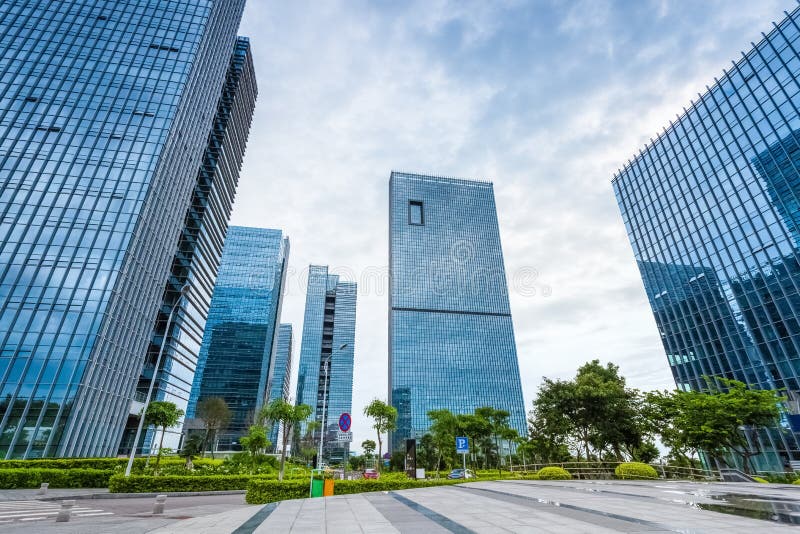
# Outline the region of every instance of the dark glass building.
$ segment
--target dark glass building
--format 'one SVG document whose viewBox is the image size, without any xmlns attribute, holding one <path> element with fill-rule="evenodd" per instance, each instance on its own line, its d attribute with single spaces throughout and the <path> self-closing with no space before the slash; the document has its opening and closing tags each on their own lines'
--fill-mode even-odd
<svg viewBox="0 0 800 534">
<path fill-rule="evenodd" d="M 788 397 L 781 426 L 758 436 L 766 451 L 755 459 L 758 469 L 782 471 L 790 460 L 800 460 L 797 437 L 788 421 L 796 418 L 800 388 L 800 241 L 800 83 L 800 29 L 797 8 L 727 71 L 707 91 L 614 177 L 613 185 L 675 380 L 681 390 L 706 388 L 705 376 L 719 376 L 743 381 L 752 387 L 783 389 Z"/>
<path fill-rule="evenodd" d="M 279 326 L 277 346 L 275 356 L 272 360 L 272 368 L 269 374 L 268 385 L 268 389 L 269 393 L 268 402 L 281 398 L 288 402 L 289 400 L 293 343 L 293 332 L 291 324 L 280 324 Z M 274 424 L 270 430 L 268 437 L 274 450 L 279 451 L 281 443 L 280 438 L 280 433 L 283 427 L 279 424 Z"/>
<path fill-rule="evenodd" d="M 164 295 L 165 287 L 182 233 L 236 41 L 244 0 L 212 1 L 11 0 L 0 2 L 0 303 L 0 457 L 28 458 L 46 456 L 112 456 L 117 452 Z"/>
<path fill-rule="evenodd" d="M 428 411 L 447 408 L 454 413 L 472 413 L 478 407 L 489 406 L 510 412 L 510 425 L 522 435 L 527 435 L 526 418 L 492 183 L 394 172 L 390 176 L 389 400 L 398 411 L 398 429 L 392 436 L 392 449 L 402 448 L 405 439 L 423 436 L 429 426 Z"/>
<path fill-rule="evenodd" d="M 219 264 L 257 95 L 256 80 L 248 38 L 238 37 L 233 53 L 202 163 L 199 169 L 191 200 L 166 284 L 161 307 L 158 312 L 145 363 L 138 383 L 136 396 L 119 452 L 128 453 L 135 434 L 139 415 L 151 381 L 171 309 L 177 306 L 166 342 L 152 398 L 156 400 L 172 402 L 185 411 L 190 393 L 206 319 Z M 163 445 L 174 450 L 180 447 L 180 425 L 167 430 Z M 144 434 L 137 450 L 144 453 L 149 452 L 156 433 L 151 430 Z M 185 298 L 179 299 L 181 288 L 188 283 L 191 291 Z"/>
<path fill-rule="evenodd" d="M 352 398 L 357 285 L 353 282 L 341 281 L 338 275 L 329 274 L 328 267 L 311 265 L 309 270 L 296 399 L 297 404 L 306 404 L 314 408 L 313 419 L 322 423 L 324 414 L 324 426 L 323 457 L 327 462 L 336 463 L 343 461 L 349 453 L 349 443 L 337 441 L 338 421 L 342 413 L 350 413 L 352 408 Z M 299 430 L 301 435 L 305 434 L 305 424 Z M 319 440 L 319 432 L 315 432 L 315 438 Z"/>
<path fill-rule="evenodd" d="M 226 239 L 203 338 L 186 415 L 187 419 L 197 418 L 197 403 L 212 397 L 220 397 L 225 400 L 233 415 L 227 429 L 218 436 L 217 450 L 239 450 L 238 441 L 255 421 L 255 415 L 267 399 L 269 373 L 277 348 L 280 315 L 289 251 L 289 240 L 278 230 L 230 226 Z"/>
</svg>

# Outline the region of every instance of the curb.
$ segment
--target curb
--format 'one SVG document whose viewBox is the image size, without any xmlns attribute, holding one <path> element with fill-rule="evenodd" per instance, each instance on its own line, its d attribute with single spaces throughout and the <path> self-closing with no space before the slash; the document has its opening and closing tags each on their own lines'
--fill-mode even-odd
<svg viewBox="0 0 800 534">
<path fill-rule="evenodd" d="M 89 494 L 67 495 L 55 497 L 55 496 L 50 497 L 44 496 L 37 499 L 44 501 L 58 501 L 66 499 L 112 499 L 135 498 L 154 498 L 159 495 L 165 495 L 169 497 L 204 496 L 245 494 L 247 490 L 223 490 L 219 491 L 193 492 L 162 492 L 140 493 L 103 493 Z"/>
</svg>

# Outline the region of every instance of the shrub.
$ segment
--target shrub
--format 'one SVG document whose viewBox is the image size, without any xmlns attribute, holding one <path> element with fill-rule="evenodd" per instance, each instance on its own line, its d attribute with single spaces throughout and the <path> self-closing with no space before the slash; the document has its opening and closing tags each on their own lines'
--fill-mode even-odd
<svg viewBox="0 0 800 534">
<path fill-rule="evenodd" d="M 108 486 L 111 493 L 134 493 L 167 492 L 221 491 L 226 490 L 242 490 L 247 489 L 248 482 L 255 477 L 248 475 L 191 475 L 187 476 L 173 475 L 154 476 L 144 475 L 134 475 L 127 477 L 118 474 L 111 477 Z"/>
<path fill-rule="evenodd" d="M 542 480 L 569 480 L 573 477 L 568 471 L 560 467 L 552 466 L 548 466 L 550 467 L 545 467 L 539 470 L 536 474 L 537 479 Z"/>
<path fill-rule="evenodd" d="M 0 489 L 37 488 L 43 483 L 48 483 L 50 488 L 103 488 L 108 487 L 110 477 L 114 474 L 112 470 L 85 469 L 68 469 L 12 468 L 0 469 Z"/>
<path fill-rule="evenodd" d="M 622 463 L 616 467 L 614 472 L 617 478 L 625 480 L 658 479 L 658 472 L 651 466 L 643 463 L 635 462 L 628 462 L 626 463 Z"/>
<path fill-rule="evenodd" d="M 761 477 L 757 476 L 753 476 L 752 478 L 758 483 L 767 484 L 769 483 L 769 481 Z"/>
<path fill-rule="evenodd" d="M 50 458 L 48 459 L 18 460 L 0 460 L 0 470 L 9 469 L 31 468 L 52 469 L 75 469 L 124 470 L 128 462 L 128 458 Z M 194 461 L 195 467 L 219 467 L 224 463 L 221 459 L 199 458 Z M 161 466 L 181 466 L 185 464 L 185 459 L 174 457 L 169 457 L 161 459 Z M 134 458 L 133 471 L 140 471 L 144 469 L 147 462 L 147 458 Z"/>
<path fill-rule="evenodd" d="M 405 478 L 385 477 L 382 474 L 380 479 L 336 480 L 334 484 L 334 495 L 340 495 L 381 491 L 390 491 L 415 488 L 457 484 L 464 484 L 464 479 L 417 480 Z M 268 480 L 261 478 L 253 478 L 247 486 L 246 502 L 253 504 L 263 504 L 283 500 L 309 497 L 309 479 L 284 481 Z M 469 479 L 468 482 L 477 479 Z"/>
</svg>

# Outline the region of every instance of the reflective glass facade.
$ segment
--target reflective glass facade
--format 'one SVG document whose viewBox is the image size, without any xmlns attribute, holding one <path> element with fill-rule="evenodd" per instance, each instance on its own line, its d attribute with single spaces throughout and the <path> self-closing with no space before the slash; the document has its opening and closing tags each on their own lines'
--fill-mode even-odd
<svg viewBox="0 0 800 534">
<path fill-rule="evenodd" d="M 289 250 L 289 240 L 278 230 L 231 226 L 228 231 L 200 351 L 186 416 L 188 420 L 196 417 L 197 402 L 212 397 L 222 397 L 234 414 L 226 430 L 220 433 L 216 447 L 220 450 L 238 450 L 238 438 L 245 434 L 267 397 L 267 386 L 271 362 L 277 349 L 278 328 Z"/>
<path fill-rule="evenodd" d="M 292 325 L 284 323 L 279 325 L 277 346 L 275 356 L 272 360 L 272 368 L 269 374 L 268 385 L 269 396 L 268 397 L 268 403 L 277 398 L 281 398 L 288 402 L 289 400 L 293 343 L 293 334 Z M 279 450 L 281 442 L 279 433 L 282 429 L 281 425 L 275 423 L 270 430 L 268 438 L 272 444 L 273 450 Z"/>
<path fill-rule="evenodd" d="M 492 183 L 392 172 L 390 179 L 390 292 L 389 327 L 389 400 L 398 410 L 398 427 L 392 438 L 392 449 L 402 448 L 404 439 L 423 435 L 429 427 L 428 410 L 448 409 L 455 413 L 472 413 L 477 407 L 488 406 L 509 411 L 511 427 L 526 436 L 526 418 Z"/>
<path fill-rule="evenodd" d="M 349 452 L 349 443 L 336 442 L 339 416 L 343 413 L 351 413 L 352 399 L 357 285 L 353 282 L 341 281 L 338 275 L 329 274 L 327 266 L 311 265 L 309 269 L 308 283 L 300 357 L 296 400 L 297 404 L 307 404 L 314 409 L 313 416 L 315 420 L 323 422 L 323 407 L 325 403 L 325 431 L 323 456 L 327 462 L 336 463 L 344 460 Z M 300 430 L 301 435 L 305 435 L 305 425 Z M 326 380 L 326 365 L 328 370 Z"/>
<path fill-rule="evenodd" d="M 128 454 L 138 423 L 138 418 L 149 387 L 171 309 L 178 305 L 170 326 L 153 394 L 153 399 L 172 402 L 185 411 L 190 393 L 204 328 L 238 180 L 257 94 L 256 80 L 248 38 L 238 37 L 202 162 L 164 292 L 162 304 L 157 316 L 145 363 L 137 387 L 137 394 L 120 448 L 122 454 Z M 180 425 L 166 431 L 163 446 L 175 450 L 180 447 Z M 152 427 L 142 436 L 138 452 L 149 453 L 152 441 L 161 442 L 160 438 Z M 181 289 L 186 284 L 190 284 L 190 293 L 178 302 Z"/>
<path fill-rule="evenodd" d="M 684 390 L 705 388 L 704 375 L 734 378 L 758 388 L 785 388 L 787 416 L 796 413 L 800 391 L 800 206 L 800 48 L 799 10 L 795 10 L 718 80 L 670 126 L 616 175 L 613 185 L 676 384 Z M 797 440 L 788 423 L 759 436 L 768 451 L 756 459 L 758 468 L 782 471 L 789 460 L 800 460 Z"/>
<path fill-rule="evenodd" d="M 116 454 L 170 270 L 233 50 L 244 1 L 176 0 L 169 2 L 150 0 L 10 0 L 0 4 L 0 274 L 0 457 L 109 456 Z"/>
</svg>

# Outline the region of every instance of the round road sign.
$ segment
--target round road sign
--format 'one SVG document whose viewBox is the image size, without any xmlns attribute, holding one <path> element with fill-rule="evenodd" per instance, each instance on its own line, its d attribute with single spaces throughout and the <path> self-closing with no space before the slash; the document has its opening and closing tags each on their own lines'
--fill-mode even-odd
<svg viewBox="0 0 800 534">
<path fill-rule="evenodd" d="M 342 413 L 339 419 L 339 427 L 342 432 L 346 432 L 350 430 L 351 424 L 351 417 L 349 413 Z"/>
</svg>

